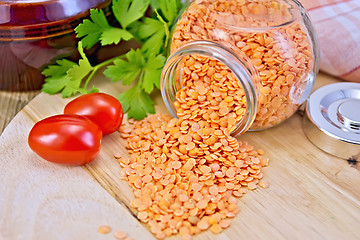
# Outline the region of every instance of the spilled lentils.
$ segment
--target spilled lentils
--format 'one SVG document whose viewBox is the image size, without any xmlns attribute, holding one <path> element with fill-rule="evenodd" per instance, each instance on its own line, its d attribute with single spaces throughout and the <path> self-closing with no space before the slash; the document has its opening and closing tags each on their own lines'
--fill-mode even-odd
<svg viewBox="0 0 360 240">
<path fill-rule="evenodd" d="M 149 224 L 151 232 L 160 239 L 179 233 L 185 239 L 191 239 L 192 235 L 197 234 L 204 230 L 210 229 L 214 233 L 219 233 L 230 226 L 231 220 L 238 212 L 236 197 L 240 197 L 248 191 L 256 189 L 258 185 L 267 187 L 266 183 L 261 181 L 263 176 L 262 168 L 268 164 L 268 160 L 264 156 L 264 151 L 255 149 L 245 141 L 239 141 L 231 136 L 227 128 L 205 120 L 195 121 L 181 118 L 177 119 L 161 114 L 152 115 L 141 121 L 130 120 L 121 127 L 120 131 L 123 138 L 127 139 L 127 147 L 131 155 L 130 159 L 119 159 L 122 170 L 122 179 L 127 180 L 134 191 L 135 198 L 130 205 L 137 210 L 137 217 L 143 222 Z"/>
</svg>

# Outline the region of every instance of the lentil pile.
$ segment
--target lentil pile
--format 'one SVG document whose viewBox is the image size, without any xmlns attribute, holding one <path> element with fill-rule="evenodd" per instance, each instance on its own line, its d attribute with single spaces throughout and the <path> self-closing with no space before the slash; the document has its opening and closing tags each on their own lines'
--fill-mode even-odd
<svg viewBox="0 0 360 240">
<path fill-rule="evenodd" d="M 226 127 L 204 120 L 197 121 L 180 118 L 176 119 L 166 115 L 152 115 L 141 121 L 131 120 L 120 128 L 122 137 L 127 139 L 127 147 L 132 157 L 128 159 L 119 159 L 122 168 L 122 179 L 127 180 L 134 191 L 135 199 L 131 204 L 138 211 L 137 215 L 140 220 L 149 224 L 151 232 L 160 239 L 179 233 L 185 239 L 191 239 L 191 235 L 193 235 L 210 228 L 213 233 L 219 233 L 224 229 L 230 226 L 230 221 L 238 212 L 236 197 L 240 197 L 249 190 L 254 190 L 259 185 L 265 188 L 269 186 L 260 180 L 263 176 L 261 169 L 268 164 L 268 159 L 263 157 L 264 151 L 255 149 L 245 141 L 241 142 L 231 136 Z"/>
<path fill-rule="evenodd" d="M 301 104 L 299 100 L 314 69 L 314 60 L 312 48 L 307 32 L 301 22 L 292 15 L 289 4 L 280 0 L 195 0 L 179 20 L 173 34 L 171 49 L 172 52 L 186 43 L 196 40 L 207 40 L 219 43 L 232 50 L 246 62 L 250 62 L 256 70 L 258 76 L 254 76 L 254 82 L 258 82 L 260 89 L 260 96 L 258 112 L 251 129 L 263 129 L 276 125 L 293 115 Z M 189 79 L 207 82 L 209 77 L 224 78 L 231 78 L 233 85 L 236 80 L 228 68 L 219 62 L 204 58 L 200 61 L 194 61 L 193 56 L 184 60 L 181 73 L 183 85 Z M 244 92 L 240 90 L 235 93 L 237 98 L 236 105 L 231 112 L 235 114 L 235 120 L 239 121 L 245 111 L 245 105 L 240 101 L 244 101 Z M 201 101 L 195 93 L 192 100 Z M 233 89 L 237 90 L 242 88 L 235 84 Z M 221 116 L 228 112 L 224 110 L 220 115 Z"/>
<path fill-rule="evenodd" d="M 261 180 L 263 176 L 262 169 L 268 165 L 268 159 L 264 157 L 264 151 L 255 149 L 245 141 L 239 141 L 230 134 L 246 111 L 246 103 L 245 94 L 238 81 L 228 67 L 213 59 L 202 56 L 194 55 L 184 58 L 181 72 L 182 88 L 177 91 L 175 105 L 178 119 L 164 114 L 151 115 L 141 121 L 129 120 L 120 128 L 121 136 L 127 140 L 127 148 L 132 157 L 128 159 L 122 158 L 118 159 L 122 168 L 121 177 L 133 187 L 135 198 L 130 205 L 137 210 L 137 218 L 148 224 L 152 233 L 160 239 L 179 233 L 184 239 L 188 239 L 204 230 L 210 229 L 214 233 L 219 233 L 230 226 L 231 220 L 239 211 L 236 198 L 243 196 L 248 191 L 259 187 L 267 188 L 268 184 Z M 300 88 L 312 70 L 313 62 L 311 45 L 301 23 L 295 21 L 285 26 L 251 32 L 227 27 L 234 22 L 255 27 L 264 27 L 275 26 L 290 18 L 289 7 L 280 1 L 239 0 L 235 1 L 215 0 L 197 0 L 192 2 L 187 10 L 179 20 L 174 32 L 172 46 L 173 51 L 185 43 L 194 40 L 210 40 L 219 42 L 240 55 L 245 54 L 257 70 L 261 83 L 259 110 L 252 128 L 264 128 L 275 125 L 292 115 L 297 110 L 297 104 L 291 91 L 294 86 Z M 265 15 L 272 16 L 266 20 L 256 17 Z"/>
</svg>

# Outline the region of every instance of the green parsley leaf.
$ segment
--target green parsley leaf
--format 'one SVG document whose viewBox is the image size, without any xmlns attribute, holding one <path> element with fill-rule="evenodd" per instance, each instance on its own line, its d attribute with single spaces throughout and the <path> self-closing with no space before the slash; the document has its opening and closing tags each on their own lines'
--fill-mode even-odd
<svg viewBox="0 0 360 240">
<path fill-rule="evenodd" d="M 159 90 L 160 86 L 160 80 L 162 69 L 166 60 L 165 56 L 159 55 L 151 54 L 148 59 L 144 68 L 144 73 L 142 83 L 142 87 L 145 91 L 145 92 L 149 94 L 153 91 L 154 87 L 154 84 Z"/>
<path fill-rule="evenodd" d="M 157 5 L 166 19 L 169 24 L 169 25 L 173 24 L 178 15 L 179 11 L 179 10 L 181 7 L 181 0 L 157 0 L 157 4 L 154 3 L 153 5 Z"/>
<path fill-rule="evenodd" d="M 74 79 L 69 78 L 69 80 L 67 81 L 65 86 L 63 90 L 62 91 L 62 97 L 65 98 L 70 97 L 76 94 L 77 93 L 86 93 L 88 92 L 84 89 L 80 87 L 82 81 L 81 80 L 83 79 L 78 79 L 72 80 Z"/>
<path fill-rule="evenodd" d="M 157 32 L 160 31 L 164 32 L 164 30 L 163 23 L 156 19 L 148 18 L 144 18 L 143 20 L 143 24 L 140 25 L 138 29 L 138 36 L 139 34 L 140 38 L 145 39 L 151 36 Z"/>
<path fill-rule="evenodd" d="M 99 41 L 104 30 L 105 29 L 109 28 L 110 26 L 107 20 L 103 11 L 101 10 L 91 9 L 90 12 L 90 19 L 92 20 L 86 19 L 74 29 L 77 34 L 77 38 L 85 37 L 82 40 L 84 47 L 85 47 L 89 49 Z"/>
<path fill-rule="evenodd" d="M 69 97 L 79 92 L 82 93 L 87 93 L 86 87 L 81 87 L 82 80 L 90 73 L 93 69 L 83 50 L 81 41 L 78 45 L 78 50 L 82 58 L 80 59 L 78 64 L 71 61 L 65 59 L 56 61 L 57 65 L 51 65 L 46 68 L 42 73 L 48 78 L 45 78 L 45 82 L 42 87 L 42 91 L 51 94 L 55 94 L 61 92 L 64 98 Z M 89 91 L 98 91 L 94 88 Z"/>
<path fill-rule="evenodd" d="M 149 5 L 151 0 L 113 0 L 112 9 L 115 16 L 118 21 L 121 25 L 123 29 L 125 29 L 132 23 L 143 17 Z"/>
<path fill-rule="evenodd" d="M 148 57 L 143 53 L 141 49 L 134 50 L 132 49 L 125 55 L 127 60 L 121 59 L 114 60 L 114 65 L 108 67 L 105 71 L 105 75 L 115 81 L 122 80 L 124 85 L 130 84 L 138 79 L 136 86 L 132 88 L 120 95 L 119 99 L 123 105 L 124 112 L 128 111 L 128 115 L 130 118 L 141 119 L 145 117 L 147 113 L 154 113 L 154 104 L 149 95 L 153 91 L 154 87 L 160 88 L 160 79 L 162 68 L 166 60 L 164 56 L 153 53 Z"/>
<path fill-rule="evenodd" d="M 71 78 L 66 75 L 61 75 L 57 76 L 45 78 L 45 82 L 42 86 L 42 91 L 49 94 L 54 94 L 58 93 L 64 89 L 70 80 L 70 79 Z"/>
<path fill-rule="evenodd" d="M 89 63 L 89 62 L 83 59 L 81 59 L 80 61 L 79 59 L 79 64 L 74 65 L 67 73 L 71 80 L 81 80 L 85 77 L 92 71 L 92 67 Z"/>
<path fill-rule="evenodd" d="M 150 5 L 152 10 L 153 9 L 154 10 L 155 9 L 159 9 L 159 7 L 158 0 L 151 0 Z"/>
<path fill-rule="evenodd" d="M 128 41 L 133 38 L 133 35 L 129 32 L 123 29 L 117 28 L 110 26 L 107 20 L 103 11 L 102 10 L 90 9 L 90 19 L 85 19 L 78 27 L 74 28 L 78 38 L 84 37 L 82 40 L 84 47 L 89 49 L 99 41 L 101 41 L 102 46 L 113 44 L 118 44 L 122 40 Z"/>
<path fill-rule="evenodd" d="M 122 40 L 128 41 L 129 40 L 133 38 L 133 35 L 129 32 L 125 30 L 118 28 L 111 27 L 111 28 L 104 29 L 103 33 L 102 33 L 100 38 L 102 47 L 103 46 L 113 44 L 117 44 Z"/>
<path fill-rule="evenodd" d="M 66 74 L 67 71 L 73 67 L 76 63 L 66 59 L 61 59 L 56 61 L 56 64 L 47 66 L 48 67 L 44 69 L 42 73 L 43 74 L 47 77 L 56 76 L 61 76 L 65 74 Z"/>
<path fill-rule="evenodd" d="M 77 64 L 73 62 L 65 59 L 63 59 L 61 60 L 56 61 L 56 65 L 51 65 L 44 69 L 43 73 L 46 77 L 45 82 L 42 87 L 42 91 L 49 94 L 55 94 L 60 92 L 63 91 L 63 97 L 69 97 L 71 96 L 73 92 L 71 89 L 73 89 L 75 83 L 71 83 L 71 79 L 67 74 L 67 72 L 75 66 Z M 75 85 L 77 84 L 76 82 Z"/>
<path fill-rule="evenodd" d="M 140 120 L 146 117 L 148 112 L 149 113 L 151 114 L 155 113 L 154 103 L 150 97 L 150 96 L 145 93 L 139 84 L 138 84 L 133 87 L 119 95 L 118 98 L 122 105 L 124 112 L 127 112 L 129 118 L 133 118 L 139 120 Z"/>
<path fill-rule="evenodd" d="M 140 49 L 136 50 L 132 49 L 125 55 L 128 61 L 126 61 L 122 59 L 118 59 L 114 61 L 114 65 L 108 67 L 104 72 L 105 76 L 112 79 L 112 81 L 116 81 L 123 80 L 123 85 L 128 85 L 132 83 L 138 76 L 140 74 L 145 61 L 144 57 Z"/>
<path fill-rule="evenodd" d="M 49 94 L 55 94 L 60 92 L 62 93 L 62 97 L 65 98 L 70 97 L 79 92 L 84 93 L 85 93 L 84 89 L 80 89 L 81 80 L 71 80 L 71 78 L 67 75 L 63 75 L 61 76 L 51 77 L 45 79 L 45 82 L 42 87 L 42 91 Z"/>
<path fill-rule="evenodd" d="M 139 77 L 140 86 L 144 89 L 146 93 L 151 93 L 154 88 L 154 84 L 158 89 L 160 85 L 160 78 L 162 69 L 164 65 L 166 59 L 164 56 L 153 53 L 147 58 L 144 55 L 141 49 L 134 50 L 132 49 L 126 54 L 127 62 L 123 59 L 118 59 L 114 61 L 114 65 L 110 66 L 106 69 L 104 73 L 107 77 L 112 79 L 113 81 L 117 81 L 122 80 L 124 85 L 129 85 Z"/>
<path fill-rule="evenodd" d="M 76 81 L 80 80 L 80 84 L 81 82 L 81 80 L 89 74 L 93 69 L 83 50 L 82 46 L 82 42 L 80 41 L 78 45 L 78 50 L 82 58 L 83 59 L 80 59 L 78 64 L 76 64 L 70 69 L 69 69 L 67 73 L 71 80 Z"/>
<path fill-rule="evenodd" d="M 164 26 L 164 24 L 160 21 L 156 19 L 148 18 L 144 18 L 143 20 L 143 24 L 139 26 L 138 33 L 139 37 L 143 40 L 145 40 L 145 41 L 142 47 L 143 51 L 146 52 L 154 53 L 158 54 L 161 50 L 162 49 L 164 44 L 164 40 L 166 36 L 166 32 Z"/>
</svg>

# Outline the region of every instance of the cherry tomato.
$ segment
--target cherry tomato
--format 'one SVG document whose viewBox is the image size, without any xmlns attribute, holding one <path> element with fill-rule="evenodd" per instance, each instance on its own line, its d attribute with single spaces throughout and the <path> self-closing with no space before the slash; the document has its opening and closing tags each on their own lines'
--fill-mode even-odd
<svg viewBox="0 0 360 240">
<path fill-rule="evenodd" d="M 123 113 L 122 106 L 118 99 L 110 95 L 103 93 L 89 93 L 91 94 L 86 94 L 74 99 L 65 106 L 64 111 L 65 114 L 71 114 L 82 115 L 87 117 L 99 125 L 103 132 L 103 136 L 117 131 L 120 127 L 122 122 L 123 117 Z"/>
<path fill-rule="evenodd" d="M 75 115 L 64 115 L 56 115 L 42 120 L 36 123 L 31 130 L 28 137 L 28 144 L 33 151 L 46 160 L 51 162 L 72 165 L 82 165 L 90 162 L 94 160 L 98 154 L 100 149 L 102 138 L 102 132 L 99 126 L 89 119 L 87 117 Z"/>
</svg>

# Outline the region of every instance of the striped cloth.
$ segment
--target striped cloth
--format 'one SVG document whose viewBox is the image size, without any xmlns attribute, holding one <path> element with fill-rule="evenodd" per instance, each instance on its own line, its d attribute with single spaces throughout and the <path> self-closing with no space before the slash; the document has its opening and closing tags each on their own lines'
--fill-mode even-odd
<svg viewBox="0 0 360 240">
<path fill-rule="evenodd" d="M 317 32 L 320 48 L 320 70 L 332 75 L 350 81 L 360 82 L 360 0 L 299 0 L 307 10 L 314 25 Z"/>
</svg>

